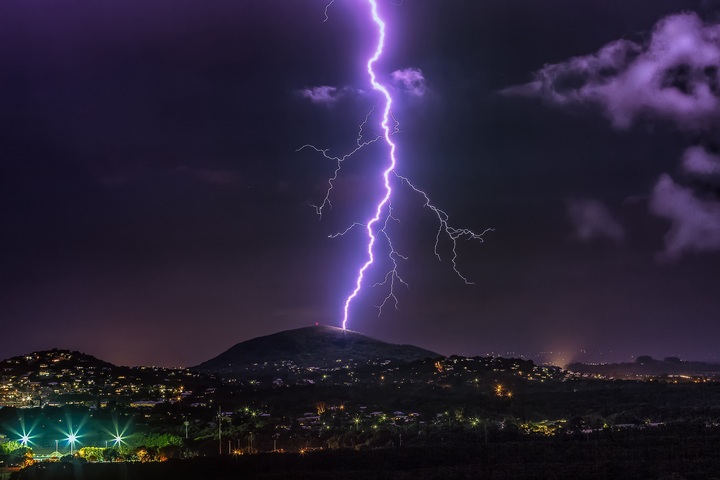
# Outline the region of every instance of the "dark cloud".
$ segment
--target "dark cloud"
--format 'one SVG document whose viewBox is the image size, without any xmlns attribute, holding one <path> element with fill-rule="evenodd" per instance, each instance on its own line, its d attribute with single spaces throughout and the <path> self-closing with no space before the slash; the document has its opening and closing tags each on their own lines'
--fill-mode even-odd
<svg viewBox="0 0 720 480">
<path fill-rule="evenodd" d="M 314 87 L 311 87 L 298 90 L 298 92 L 302 97 L 307 99 L 314 103 L 324 105 L 332 105 L 339 101 L 346 93 L 346 89 L 339 89 L 333 86 L 318 86 Z"/>
<path fill-rule="evenodd" d="M 503 92 L 509 95 L 538 96 L 558 105 L 581 104 L 599 105 L 617 127 L 626 128 L 641 117 L 668 119 L 682 129 L 703 129 L 715 123 L 720 117 L 720 87 L 718 75 L 720 68 L 720 24 L 705 24 L 694 12 L 667 16 L 657 23 L 646 45 L 623 39 L 609 43 L 594 54 L 573 58 L 565 62 L 547 65 L 537 72 L 533 81 L 524 85 L 507 88 Z"/>
<path fill-rule="evenodd" d="M 239 172 L 226 169 L 196 168 L 181 166 L 178 170 L 182 172 L 187 173 L 200 180 L 209 184 L 233 186 L 237 186 L 241 185 L 243 181 L 243 177 Z"/>
<path fill-rule="evenodd" d="M 599 106 L 617 128 L 629 128 L 633 123 L 643 120 L 663 119 L 682 131 L 693 132 L 703 137 L 710 137 L 720 119 L 720 86 L 718 75 L 720 68 L 720 24 L 704 23 L 697 14 L 691 12 L 667 16 L 656 23 L 646 44 L 623 39 L 611 42 L 594 54 L 576 57 L 561 63 L 547 65 L 534 74 L 534 80 L 526 84 L 507 88 L 502 91 L 505 95 L 535 96 L 560 106 L 590 105 Z M 677 260 L 683 253 L 691 251 L 702 252 L 720 250 L 720 234 L 718 218 L 720 203 L 712 199 L 699 200 L 690 187 L 680 187 L 665 173 L 654 188 L 650 202 L 650 213 L 673 221 L 666 238 L 666 249 L 662 256 L 669 260 Z M 610 238 L 621 239 L 619 227 L 611 227 L 598 204 L 591 208 L 570 203 L 569 212 L 581 238 L 590 238 L 603 232 Z M 712 175 L 720 171 L 719 159 L 701 147 L 691 147 L 685 151 L 682 161 L 683 168 L 691 174 Z M 594 219 L 596 228 L 592 228 L 587 222 Z"/>
<path fill-rule="evenodd" d="M 427 90 L 426 82 L 421 69 L 409 67 L 404 69 L 393 71 L 391 75 L 393 81 L 402 88 L 415 97 L 422 97 L 426 94 Z"/>
<path fill-rule="evenodd" d="M 701 176 L 712 176 L 720 174 L 720 155 L 710 152 L 705 148 L 701 146 L 688 147 L 684 153 L 682 159 L 682 166 L 690 174 Z"/>
<path fill-rule="evenodd" d="M 600 201 L 589 199 L 570 199 L 566 201 L 568 215 L 574 226 L 577 238 L 583 241 L 588 241 L 598 239 L 609 239 L 617 243 L 622 242 L 625 236 L 625 231 L 618 221 L 614 219 L 609 210 Z"/>
<path fill-rule="evenodd" d="M 650 204 L 650 209 L 653 214 L 670 220 L 672 224 L 670 231 L 665 236 L 665 250 L 661 257 L 667 260 L 676 260 L 685 252 L 703 252 L 720 250 L 720 203 L 711 199 L 702 199 L 697 197 L 690 188 L 683 187 L 674 182 L 669 175 L 663 175 L 658 181 L 652 193 Z"/>
</svg>

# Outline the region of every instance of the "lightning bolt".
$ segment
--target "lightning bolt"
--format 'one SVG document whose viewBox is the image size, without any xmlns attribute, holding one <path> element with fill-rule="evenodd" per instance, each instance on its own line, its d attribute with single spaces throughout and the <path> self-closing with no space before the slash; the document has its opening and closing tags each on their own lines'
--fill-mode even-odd
<svg viewBox="0 0 720 480">
<path fill-rule="evenodd" d="M 323 23 L 327 22 L 329 19 L 328 11 L 335 1 L 336 0 L 330 0 L 330 1 L 326 6 L 324 12 L 324 18 Z"/>
<path fill-rule="evenodd" d="M 367 249 L 368 259 L 358 272 L 355 288 L 345 301 L 343 308 L 342 328 L 346 329 L 349 313 L 350 305 L 360 292 L 366 271 L 374 261 L 373 248 L 376 242 L 377 238 L 373 230 L 374 225 L 380 221 L 385 207 L 389 205 L 392 189 L 390 183 L 390 174 L 394 171 L 396 164 L 396 146 L 390 138 L 390 131 L 389 122 L 392 99 L 387 89 L 377 81 L 373 66 L 383 53 L 385 37 L 385 24 L 378 14 L 376 0 L 368 0 L 371 7 L 372 17 L 379 30 L 379 39 L 375 53 L 367 62 L 367 70 L 373 89 L 380 92 L 385 100 L 381 124 L 384 139 L 389 147 L 389 163 L 382 176 L 385 189 L 385 193 L 375 210 L 375 214 L 366 225 L 367 234 L 369 239 Z M 396 275 L 396 260 L 393 259 L 394 269 L 389 273 L 394 279 Z M 392 288 L 390 295 L 394 295 Z M 393 250 L 391 245 L 391 254 Z"/>
<path fill-rule="evenodd" d="M 379 238 L 384 239 L 389 249 L 388 256 L 392 266 L 381 281 L 372 286 L 388 285 L 388 293 L 378 308 L 381 314 L 383 308 L 388 302 L 392 302 L 397 310 L 398 300 L 395 291 L 396 284 L 409 285 L 400 277 L 398 260 L 409 260 L 396 250 L 386 229 L 391 221 L 400 221 L 393 216 L 391 200 L 394 193 L 391 178 L 397 179 L 401 185 L 405 185 L 415 194 L 422 198 L 424 207 L 429 209 L 437 217 L 438 227 L 435 238 L 434 253 L 441 262 L 440 243 L 442 238 L 448 238 L 451 246 L 451 263 L 453 271 L 467 284 L 473 284 L 460 271 L 457 265 L 457 244 L 460 239 L 483 241 L 484 234 L 494 229 L 489 228 L 480 233 L 464 228 L 455 228 L 449 224 L 449 217 L 447 213 L 434 205 L 425 191 L 417 187 L 407 178 L 397 173 L 396 145 L 390 137 L 399 132 L 399 124 L 392 115 L 391 110 L 393 100 L 388 89 L 379 81 L 373 67 L 382 55 L 384 50 L 386 25 L 379 14 L 376 0 L 367 0 L 370 10 L 372 20 L 378 30 L 378 41 L 373 55 L 367 60 L 366 67 L 371 87 L 383 98 L 380 125 L 381 133 L 366 139 L 364 131 L 374 110 L 369 112 L 359 127 L 355 146 L 349 153 L 339 156 L 334 156 L 329 153 L 329 149 L 322 149 L 309 144 L 304 145 L 297 150 L 312 149 L 327 159 L 336 163 L 332 176 L 327 180 L 328 185 L 322 202 L 318 204 L 310 204 L 321 218 L 325 209 L 332 207 L 331 194 L 344 163 L 356 153 L 369 145 L 383 140 L 388 149 L 387 164 L 382 173 L 384 193 L 376 205 L 374 216 L 364 223 L 355 222 L 345 230 L 329 236 L 333 238 L 344 235 L 356 227 L 364 227 L 367 235 L 366 261 L 358 270 L 354 288 L 344 301 L 343 308 L 342 328 L 346 330 L 351 306 L 361 291 L 368 271 L 375 261 L 374 249 Z M 335 0 L 331 0 L 326 6 L 324 22 L 328 20 L 328 10 Z"/>
</svg>

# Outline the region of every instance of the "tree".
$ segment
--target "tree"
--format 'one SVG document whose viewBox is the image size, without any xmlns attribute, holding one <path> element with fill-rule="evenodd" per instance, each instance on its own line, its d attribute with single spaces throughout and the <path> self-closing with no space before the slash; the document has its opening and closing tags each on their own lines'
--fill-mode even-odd
<svg viewBox="0 0 720 480">
<path fill-rule="evenodd" d="M 8 441 L 0 444 L 0 453 L 7 455 L 14 454 L 18 450 L 24 447 L 19 442 L 15 441 Z"/>
<path fill-rule="evenodd" d="M 104 461 L 109 462 L 116 461 L 121 455 L 118 449 L 116 448 L 105 448 L 107 449 L 103 449 L 103 454 L 102 452 L 103 459 Z"/>
<path fill-rule="evenodd" d="M 166 434 L 149 434 L 137 436 L 132 439 L 132 445 L 137 446 L 155 447 L 156 448 L 172 445 L 181 446 L 183 443 L 183 439 L 177 435 L 164 433 Z"/>
<path fill-rule="evenodd" d="M 159 461 L 165 461 L 176 458 L 180 458 L 181 450 L 179 446 L 175 445 L 167 445 L 158 448 L 158 457 Z"/>
<path fill-rule="evenodd" d="M 104 449 L 99 447 L 87 446 L 81 448 L 78 452 L 79 456 L 86 459 L 90 462 L 96 462 L 102 460 L 104 457 Z"/>
</svg>

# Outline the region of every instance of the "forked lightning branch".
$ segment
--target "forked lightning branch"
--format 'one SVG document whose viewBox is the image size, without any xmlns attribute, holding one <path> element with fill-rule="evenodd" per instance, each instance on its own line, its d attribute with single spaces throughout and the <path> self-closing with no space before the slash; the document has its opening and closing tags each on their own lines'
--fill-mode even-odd
<svg viewBox="0 0 720 480">
<path fill-rule="evenodd" d="M 401 263 L 409 259 L 395 249 L 387 228 L 390 221 L 397 220 L 393 215 L 392 201 L 397 192 L 392 183 L 405 187 L 410 194 L 418 196 L 423 205 L 436 217 L 438 227 L 435 237 L 434 254 L 441 261 L 440 243 L 443 238 L 450 240 L 450 260 L 452 268 L 459 278 L 467 284 L 473 283 L 460 272 L 457 262 L 457 246 L 459 239 L 483 241 L 483 235 L 493 229 L 486 229 L 479 233 L 469 229 L 452 227 L 446 212 L 434 205 L 425 191 L 417 187 L 407 178 L 397 173 L 396 145 L 391 137 L 399 132 L 398 123 L 392 114 L 393 99 L 389 89 L 379 79 L 374 67 L 383 54 L 386 37 L 386 24 L 379 14 L 377 0 L 359 0 L 368 4 L 368 27 L 377 30 L 377 43 L 373 55 L 367 60 L 366 67 L 369 82 L 379 99 L 377 107 L 381 110 L 379 125 L 381 133 L 364 140 L 364 132 L 375 109 L 370 111 L 360 124 L 355 147 L 347 153 L 338 156 L 330 154 L 330 149 L 305 144 L 297 150 L 312 149 L 335 164 L 334 172 L 328 180 L 324 199 L 313 206 L 320 217 L 327 208 L 332 208 L 331 200 L 333 189 L 345 162 L 350 160 L 358 152 L 371 144 L 382 141 L 385 146 L 385 165 L 377 174 L 377 180 L 382 183 L 381 196 L 377 199 L 372 217 L 350 224 L 347 229 L 329 236 L 333 238 L 344 235 L 358 227 L 364 229 L 367 238 L 365 262 L 359 266 L 353 287 L 343 303 L 342 328 L 347 328 L 353 303 L 366 285 L 369 271 L 375 262 L 378 248 L 383 244 L 385 254 L 389 259 L 390 269 L 382 276 L 383 280 L 370 286 L 384 286 L 388 292 L 378 307 L 380 314 L 389 301 L 397 310 L 398 304 L 396 289 L 399 284 L 407 286 L 400 274 Z M 325 8 L 325 22 L 329 19 L 328 10 L 336 0 L 332 0 Z"/>
</svg>

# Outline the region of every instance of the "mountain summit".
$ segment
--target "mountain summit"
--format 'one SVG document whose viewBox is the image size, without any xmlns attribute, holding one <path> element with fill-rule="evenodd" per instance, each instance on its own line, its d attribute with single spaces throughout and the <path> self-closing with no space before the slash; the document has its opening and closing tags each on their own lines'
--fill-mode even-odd
<svg viewBox="0 0 720 480">
<path fill-rule="evenodd" d="M 239 343 L 217 356 L 192 368 L 198 371 L 224 376 L 237 374 L 253 369 L 253 365 L 280 365 L 290 362 L 299 367 L 320 367 L 324 368 L 341 363 L 351 362 L 358 365 L 385 361 L 406 362 L 442 356 L 434 352 L 410 345 L 396 345 L 377 340 L 356 332 L 329 326 L 313 326 L 284 331 Z"/>
</svg>

